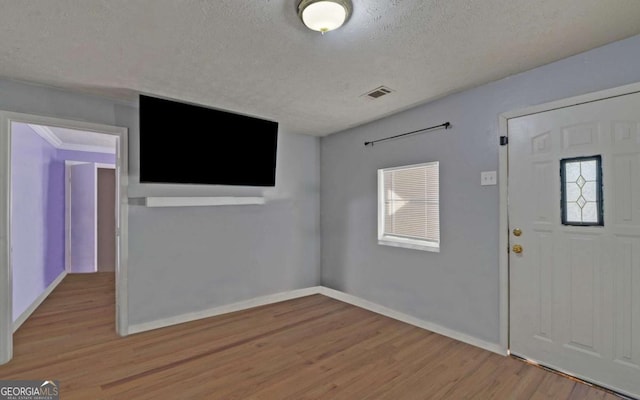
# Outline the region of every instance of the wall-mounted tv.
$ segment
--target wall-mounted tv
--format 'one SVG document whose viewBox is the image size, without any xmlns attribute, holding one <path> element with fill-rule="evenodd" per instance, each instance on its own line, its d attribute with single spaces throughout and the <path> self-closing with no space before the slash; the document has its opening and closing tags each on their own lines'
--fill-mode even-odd
<svg viewBox="0 0 640 400">
<path fill-rule="evenodd" d="M 140 183 L 147 183 L 224 185 L 257 186 L 275 186 L 278 123 L 266 120 L 174 101 L 141 95 L 139 100 L 140 114 Z"/>
</svg>

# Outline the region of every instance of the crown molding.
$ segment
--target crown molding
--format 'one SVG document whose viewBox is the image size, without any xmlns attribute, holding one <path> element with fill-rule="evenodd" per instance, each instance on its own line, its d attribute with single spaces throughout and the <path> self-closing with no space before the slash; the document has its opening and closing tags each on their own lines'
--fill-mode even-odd
<svg viewBox="0 0 640 400">
<path fill-rule="evenodd" d="M 27 125 L 51 145 L 56 148 L 60 148 L 63 143 L 53 132 L 49 127 L 45 126 L 32 124 Z"/>
<path fill-rule="evenodd" d="M 29 124 L 27 125 L 51 145 L 57 149 L 65 150 L 78 151 L 112 154 L 116 153 L 115 147 L 110 147 L 90 145 L 67 143 L 62 141 L 49 127 L 41 125 Z"/>
</svg>

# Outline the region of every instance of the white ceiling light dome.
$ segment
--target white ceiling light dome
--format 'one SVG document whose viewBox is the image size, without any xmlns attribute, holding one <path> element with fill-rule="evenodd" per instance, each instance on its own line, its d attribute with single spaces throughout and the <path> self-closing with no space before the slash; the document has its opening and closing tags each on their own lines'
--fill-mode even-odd
<svg viewBox="0 0 640 400">
<path fill-rule="evenodd" d="M 309 29 L 323 33 L 334 30 L 342 26 L 349 17 L 352 10 L 352 5 L 350 0 L 302 0 L 298 6 L 298 15 Z"/>
</svg>

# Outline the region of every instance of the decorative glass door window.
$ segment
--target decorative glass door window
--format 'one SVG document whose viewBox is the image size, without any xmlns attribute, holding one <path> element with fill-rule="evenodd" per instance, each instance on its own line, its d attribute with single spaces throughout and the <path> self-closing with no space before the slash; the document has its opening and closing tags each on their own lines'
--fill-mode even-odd
<svg viewBox="0 0 640 400">
<path fill-rule="evenodd" d="M 561 187 L 562 225 L 588 226 L 604 226 L 603 216 L 601 155 L 566 159 L 560 160 L 561 174 Z"/>
</svg>

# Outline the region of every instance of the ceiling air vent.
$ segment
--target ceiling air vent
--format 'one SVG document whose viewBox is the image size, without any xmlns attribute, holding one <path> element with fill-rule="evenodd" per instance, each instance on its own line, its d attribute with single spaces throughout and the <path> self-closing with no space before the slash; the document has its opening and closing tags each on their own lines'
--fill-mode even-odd
<svg viewBox="0 0 640 400">
<path fill-rule="evenodd" d="M 365 97 L 372 99 L 376 99 L 389 94 L 393 91 L 387 87 L 383 86 L 381 86 L 363 95 Z"/>
</svg>

